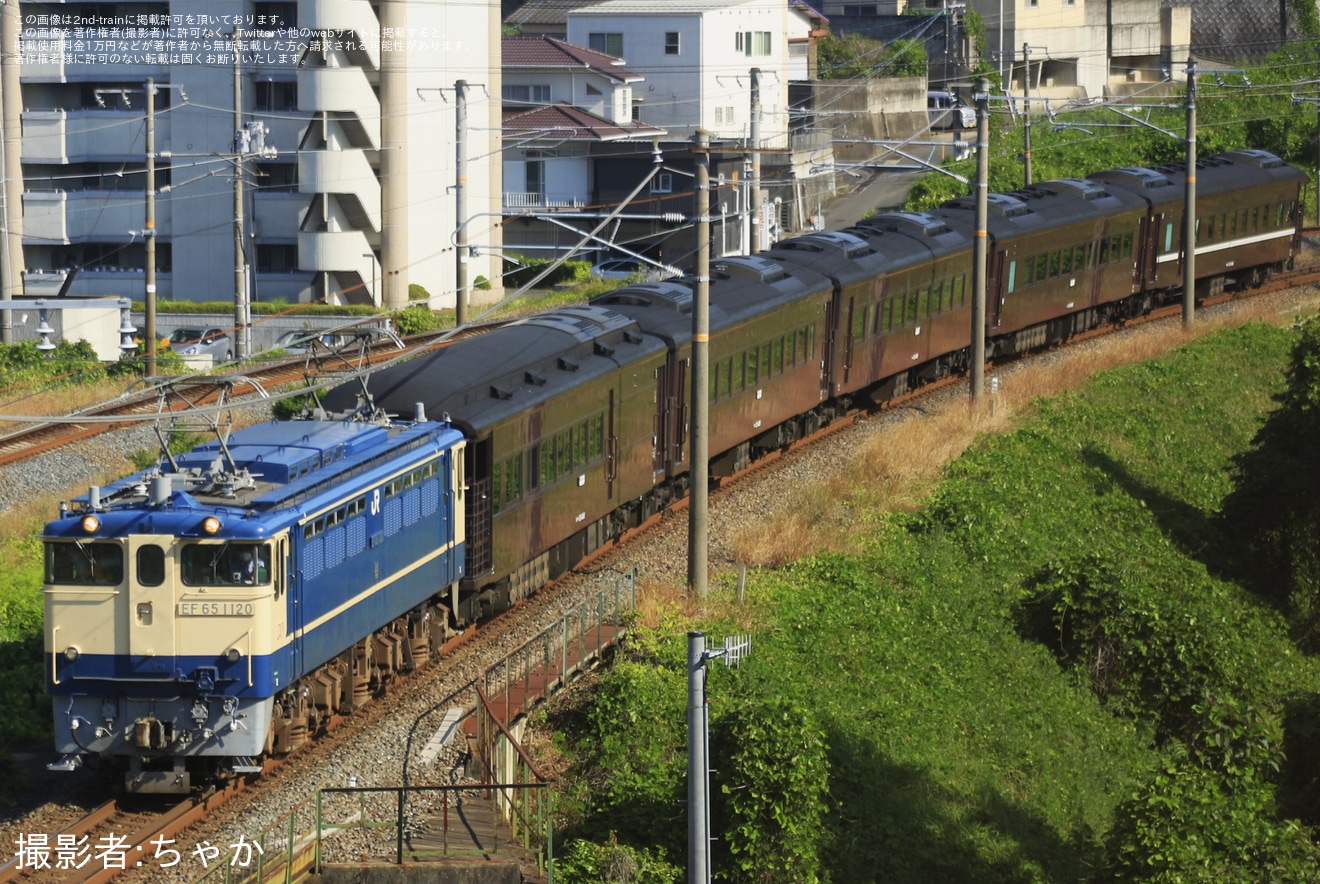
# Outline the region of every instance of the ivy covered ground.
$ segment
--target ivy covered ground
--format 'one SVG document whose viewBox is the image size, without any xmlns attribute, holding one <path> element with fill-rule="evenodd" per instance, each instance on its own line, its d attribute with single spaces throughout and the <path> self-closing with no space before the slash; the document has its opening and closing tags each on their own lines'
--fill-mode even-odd
<svg viewBox="0 0 1320 884">
<path fill-rule="evenodd" d="M 713 666 L 710 688 L 716 878 L 737 881 L 1312 881 L 1320 866 L 1314 839 L 1320 815 L 1320 661 L 1309 652 L 1307 579 L 1275 592 L 1256 580 L 1256 555 L 1278 556 L 1277 531 L 1261 540 L 1259 512 L 1241 502 L 1267 487 L 1276 512 L 1314 498 L 1315 471 L 1303 452 L 1281 484 L 1295 489 L 1291 503 L 1252 442 L 1279 403 L 1304 415 L 1299 426 L 1314 430 L 1318 372 L 1289 365 L 1320 366 L 1314 328 L 1300 357 L 1298 331 L 1254 325 L 1213 335 L 1152 363 L 1100 374 L 1085 389 L 1041 404 L 1016 433 L 983 439 L 950 467 L 927 505 L 916 514 L 856 513 L 856 554 L 813 557 L 751 579 L 746 601 L 757 613 L 753 655 L 738 672 Z M 715 638 L 743 630 L 732 623 L 674 616 L 664 629 L 639 629 L 626 656 L 605 675 L 589 710 L 549 721 L 567 763 L 557 881 L 678 881 L 686 858 L 685 632 L 695 626 Z M 1314 533 L 1292 539 L 1292 556 L 1305 564 Z"/>
</svg>

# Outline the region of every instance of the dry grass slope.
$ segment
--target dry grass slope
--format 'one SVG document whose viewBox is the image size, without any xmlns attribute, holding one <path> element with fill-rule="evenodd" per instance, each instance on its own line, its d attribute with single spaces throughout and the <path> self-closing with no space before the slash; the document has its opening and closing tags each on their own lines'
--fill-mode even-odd
<svg viewBox="0 0 1320 884">
<path fill-rule="evenodd" d="M 1265 321 L 1289 326 L 1298 315 L 1317 311 L 1320 301 L 1313 293 L 1292 299 L 1289 306 L 1266 316 L 1259 305 L 1248 301 L 1234 303 L 1214 313 L 1202 313 L 1190 331 L 1174 320 L 1097 340 L 1093 345 L 1057 351 L 1051 359 L 1013 366 L 1002 375 L 997 395 L 987 397 L 987 410 L 972 414 L 966 399 L 946 397 L 941 404 L 904 409 L 907 415 L 892 428 L 871 438 L 856 451 L 848 465 L 826 484 L 800 489 L 760 523 L 743 529 L 732 540 L 736 561 L 751 567 L 777 567 L 820 551 L 859 552 L 854 527 L 859 514 L 869 511 L 910 511 L 920 507 L 946 465 L 960 456 L 979 435 L 1012 432 L 1037 401 L 1079 386 L 1100 372 L 1156 358 L 1207 334 L 1253 321 Z"/>
</svg>

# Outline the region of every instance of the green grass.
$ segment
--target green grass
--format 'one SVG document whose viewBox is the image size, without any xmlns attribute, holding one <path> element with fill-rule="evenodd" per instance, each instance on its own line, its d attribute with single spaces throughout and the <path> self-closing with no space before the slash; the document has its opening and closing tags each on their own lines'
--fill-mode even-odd
<svg viewBox="0 0 1320 884">
<path fill-rule="evenodd" d="M 1153 880 L 1288 880 L 1315 861 L 1305 829 L 1285 823 L 1291 809 L 1318 808 L 1314 769 L 1280 776 L 1274 766 L 1288 763 L 1280 749 L 1310 734 L 1320 683 L 1320 662 L 1297 651 L 1277 610 L 1219 574 L 1230 573 L 1234 535 L 1216 515 L 1231 487 L 1230 458 L 1247 447 L 1282 385 L 1294 333 L 1261 324 L 1215 334 L 1155 362 L 1099 375 L 1084 389 L 1045 403 L 1011 435 L 985 438 L 951 466 L 925 509 L 911 516 L 856 512 L 853 523 L 870 526 L 863 556 L 818 556 L 764 575 L 747 589 L 761 619 L 751 660 L 738 676 L 712 680 L 711 713 L 717 728 L 722 709 L 746 696 L 786 698 L 811 712 L 828 734 L 830 803 L 820 873 L 832 881 L 1081 881 L 1115 876 Z M 609 777 L 616 743 L 597 729 L 567 726 L 576 778 Z M 588 813 L 572 804 L 573 834 L 593 837 L 629 818 L 627 798 L 615 794 Z M 644 658 L 671 661 L 686 639 L 679 633 L 647 637 Z M 618 837 L 648 847 L 647 833 L 624 827 Z M 685 812 L 678 806 L 649 810 L 649 818 Z"/>
</svg>

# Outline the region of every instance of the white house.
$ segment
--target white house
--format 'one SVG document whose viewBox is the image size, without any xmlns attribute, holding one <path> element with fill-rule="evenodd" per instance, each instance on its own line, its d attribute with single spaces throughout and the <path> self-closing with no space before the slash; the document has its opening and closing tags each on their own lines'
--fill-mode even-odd
<svg viewBox="0 0 1320 884">
<path fill-rule="evenodd" d="M 687 139 L 699 128 L 707 129 L 715 140 L 743 141 L 749 137 L 752 69 L 760 69 L 761 147 L 766 148 L 787 146 L 788 4 L 737 0 L 722 3 L 709 0 L 677 0 L 659 6 L 644 0 L 607 0 L 570 11 L 567 22 L 568 42 L 624 58 L 629 69 L 645 76 L 646 86 L 634 93 L 636 119 L 667 129 L 672 138 Z"/>
</svg>

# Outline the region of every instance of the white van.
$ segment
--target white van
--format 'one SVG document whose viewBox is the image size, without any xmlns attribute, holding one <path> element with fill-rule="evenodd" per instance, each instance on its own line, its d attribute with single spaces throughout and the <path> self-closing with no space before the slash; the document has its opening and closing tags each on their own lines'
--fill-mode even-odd
<svg viewBox="0 0 1320 884">
<path fill-rule="evenodd" d="M 948 130 L 973 128 L 976 124 L 974 109 L 963 104 L 955 93 L 944 91 L 928 91 L 928 111 L 931 129 L 943 129 Z"/>
</svg>

